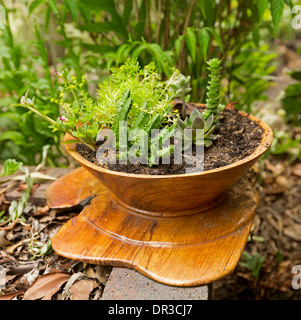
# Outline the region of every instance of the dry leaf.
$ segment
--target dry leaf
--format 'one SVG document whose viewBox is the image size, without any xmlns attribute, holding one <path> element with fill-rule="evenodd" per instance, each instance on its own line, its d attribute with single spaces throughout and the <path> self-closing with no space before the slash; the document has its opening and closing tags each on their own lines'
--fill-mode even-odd
<svg viewBox="0 0 301 320">
<path fill-rule="evenodd" d="M 113 267 L 109 266 L 96 265 L 94 268 L 95 272 L 95 278 L 99 280 L 99 282 L 103 284 L 104 285 L 106 285 L 108 275 L 109 275 Z"/>
<path fill-rule="evenodd" d="M 6 247 L 5 251 L 9 254 L 13 254 L 16 249 L 20 246 L 29 241 L 27 239 L 23 239 L 25 240 L 22 240 L 18 242 L 17 243 Z"/>
<path fill-rule="evenodd" d="M 70 293 L 71 295 L 70 300 L 89 300 L 89 296 L 93 289 L 94 289 L 94 285 L 92 280 L 79 280 L 72 285 L 70 289 Z"/>
<path fill-rule="evenodd" d="M 27 189 L 28 188 L 27 184 L 20 184 L 17 189 L 17 191 L 23 191 Z"/>
<path fill-rule="evenodd" d="M 266 169 L 272 172 L 272 173 L 281 172 L 285 166 L 281 163 L 274 164 L 267 159 L 265 162 Z"/>
<path fill-rule="evenodd" d="M 301 177 L 301 168 L 300 167 L 296 167 L 296 165 L 292 172 L 292 174 L 297 176 Z"/>
<path fill-rule="evenodd" d="M 25 292 L 23 300 L 35 300 L 39 299 L 46 300 L 51 300 L 51 298 L 55 293 L 59 291 L 62 285 L 66 282 L 67 282 L 71 275 L 65 272 L 54 272 L 52 273 L 48 273 L 41 276 L 37 278 L 29 289 Z"/>
<path fill-rule="evenodd" d="M 11 243 L 11 242 L 7 240 L 7 239 L 0 235 L 0 247 L 5 247 L 12 244 Z"/>
<path fill-rule="evenodd" d="M 0 300 L 11 300 L 15 298 L 16 297 L 18 297 L 23 296 L 24 292 L 22 291 L 16 291 L 18 292 L 14 292 L 2 295 L 1 297 L 0 295 Z"/>
<path fill-rule="evenodd" d="M 284 176 L 280 175 L 275 178 L 277 179 L 275 179 L 278 185 L 284 188 L 287 188 L 288 184 L 289 184 L 288 179 Z"/>
<path fill-rule="evenodd" d="M 226 111 L 227 110 L 234 110 L 235 109 L 235 105 L 239 103 L 237 102 L 231 102 L 229 103 L 225 106 Z"/>
<path fill-rule="evenodd" d="M 94 271 L 92 267 L 91 268 L 90 266 L 85 269 L 85 274 L 90 278 L 95 278 L 96 276 Z"/>
<path fill-rule="evenodd" d="M 86 276 L 82 273 L 80 272 L 76 272 L 78 273 L 75 273 L 70 277 L 68 281 L 64 287 L 63 291 L 61 295 L 60 300 L 65 300 L 69 298 L 70 294 L 70 288 L 73 284 L 76 281 L 81 277 Z"/>
<path fill-rule="evenodd" d="M 43 216 L 47 214 L 49 210 L 49 208 L 47 205 L 43 207 L 37 207 L 37 209 L 34 213 L 33 215 L 36 216 Z"/>
<path fill-rule="evenodd" d="M 301 225 L 297 224 L 295 224 L 289 227 L 284 228 L 284 235 L 296 241 L 301 241 Z"/>
</svg>

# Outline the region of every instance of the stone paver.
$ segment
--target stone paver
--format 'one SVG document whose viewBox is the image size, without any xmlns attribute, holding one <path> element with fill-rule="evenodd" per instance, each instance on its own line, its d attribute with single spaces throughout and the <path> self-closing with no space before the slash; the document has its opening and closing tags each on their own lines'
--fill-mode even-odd
<svg viewBox="0 0 301 320">
<path fill-rule="evenodd" d="M 104 300 L 208 300 L 208 286 L 190 287 L 178 287 L 165 285 L 147 278 L 134 270 L 125 268 L 120 268 L 114 267 L 106 284 L 102 298 Z"/>
</svg>

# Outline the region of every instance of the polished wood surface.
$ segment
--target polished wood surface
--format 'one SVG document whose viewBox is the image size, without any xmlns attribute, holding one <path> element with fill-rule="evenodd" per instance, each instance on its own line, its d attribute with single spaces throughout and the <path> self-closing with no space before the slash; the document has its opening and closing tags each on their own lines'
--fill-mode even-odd
<svg viewBox="0 0 301 320">
<path fill-rule="evenodd" d="M 238 261 L 247 240 L 258 200 L 257 194 L 253 186 L 246 178 L 242 178 L 232 186 L 221 204 L 210 210 L 189 215 L 158 217 L 143 215 L 124 207 L 111 198 L 105 187 L 99 183 L 98 193 L 89 206 L 84 209 L 78 216 L 69 220 L 52 239 L 52 245 L 55 252 L 65 257 L 90 263 L 132 268 L 155 280 L 166 284 L 178 286 L 192 286 L 206 284 L 216 280 L 232 272 Z M 78 199 L 75 194 L 69 193 L 69 203 L 76 203 Z M 86 180 L 83 184 L 91 184 L 95 179 L 92 175 L 90 181 Z M 72 172 L 67 178 L 72 180 Z M 58 203 L 52 202 L 58 209 Z M 80 172 L 74 172 L 77 177 Z"/>
<path fill-rule="evenodd" d="M 52 247 L 58 254 L 73 259 L 93 263 L 132 268 L 153 279 L 166 284 L 178 286 L 193 286 L 205 284 L 216 280 L 232 272 L 237 264 L 248 237 L 258 200 L 257 194 L 252 184 L 244 175 L 253 164 L 269 147 L 272 141 L 272 131 L 265 123 L 249 115 L 263 127 L 264 133 L 261 143 L 252 155 L 231 165 L 205 172 L 176 175 L 159 176 L 128 174 L 104 169 L 89 162 L 77 153 L 75 144 L 66 144 L 67 151 L 83 166 L 55 182 L 47 192 L 48 206 L 56 208 L 72 206 L 79 203 L 87 196 L 95 195 L 91 203 L 76 217 L 69 220 L 52 239 Z M 71 136 L 66 137 L 69 141 Z"/>
<path fill-rule="evenodd" d="M 233 183 L 239 179 L 257 160 L 269 147 L 271 144 L 273 136 L 272 131 L 268 125 L 253 116 L 240 112 L 242 114 L 259 123 L 264 130 L 262 141 L 253 154 L 241 160 L 229 165 L 219 168 L 207 171 L 196 173 L 173 175 L 154 175 L 130 174 L 104 169 L 99 166 L 93 164 L 82 157 L 76 150 L 76 144 L 66 144 L 65 146 L 70 155 L 101 182 L 119 202 L 142 213 L 158 216 L 178 215 L 189 214 L 202 210 L 204 211 L 212 207 L 222 198 Z M 66 136 L 66 140 L 72 140 L 72 136 Z"/>
<path fill-rule="evenodd" d="M 99 183 L 97 179 L 93 176 L 86 170 L 81 167 L 63 176 L 50 186 L 46 191 L 47 204 L 51 209 L 70 208 L 79 205 L 82 201 L 97 194 L 99 191 Z"/>
</svg>

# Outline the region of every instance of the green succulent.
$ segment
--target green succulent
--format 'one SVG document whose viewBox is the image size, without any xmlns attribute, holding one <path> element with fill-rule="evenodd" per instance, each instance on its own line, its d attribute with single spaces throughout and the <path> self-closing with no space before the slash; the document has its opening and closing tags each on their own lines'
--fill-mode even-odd
<svg viewBox="0 0 301 320">
<path fill-rule="evenodd" d="M 207 95 L 206 104 L 206 109 L 204 112 L 204 118 L 206 119 L 212 114 L 213 114 L 216 121 L 215 122 L 218 120 L 218 115 L 217 117 L 218 112 L 224 109 L 224 107 L 221 103 L 220 105 L 221 95 L 222 86 L 221 81 L 221 75 L 220 73 L 222 69 L 221 64 L 221 60 L 214 58 L 215 59 L 211 59 L 207 62 L 208 66 L 209 76 L 210 80 L 208 82 L 209 86 L 207 86 L 207 90 L 206 97 Z"/>
<path fill-rule="evenodd" d="M 127 89 L 123 92 L 121 101 L 116 108 L 116 112 L 112 127 L 116 140 L 116 148 L 119 152 L 119 160 L 128 160 L 128 156 L 134 157 L 147 156 L 149 166 L 158 164 L 158 160 L 163 158 L 168 155 L 172 154 L 174 147 L 171 145 L 165 145 L 166 142 L 172 137 L 175 125 L 176 124 L 162 128 L 165 119 L 161 114 L 154 114 L 146 113 L 144 110 L 147 109 L 148 101 L 144 101 L 141 108 L 142 110 L 137 110 L 136 114 L 131 123 L 130 127 L 128 127 L 125 135 L 119 136 L 120 124 L 128 120 L 128 115 L 133 106 L 130 89 Z M 143 130 L 147 137 L 148 150 L 153 151 L 148 154 L 144 154 L 145 150 L 136 149 L 131 148 L 136 144 L 139 143 L 143 137 L 139 131 L 135 132 L 137 129 Z M 156 137 L 152 137 L 151 134 L 153 129 L 159 129 L 163 128 Z M 127 135 L 132 135 L 132 139 L 130 142 Z M 153 147 L 157 146 L 157 148 Z"/>
<path fill-rule="evenodd" d="M 210 147 L 213 143 L 212 141 L 217 139 L 217 136 L 213 134 L 216 127 L 214 124 L 214 116 L 212 113 L 205 121 L 202 113 L 198 109 L 194 109 L 190 115 L 190 117 L 186 117 L 185 122 L 178 117 L 176 129 L 178 129 L 181 135 L 184 140 L 184 149 L 189 148 L 193 144 L 198 145 L 203 145 L 206 147 Z M 191 137 L 186 130 L 185 132 L 186 129 L 191 129 Z"/>
<path fill-rule="evenodd" d="M 184 119 L 185 115 L 185 97 L 191 90 L 190 83 L 191 77 L 189 76 L 185 77 L 182 73 L 175 72 L 172 76 L 167 82 L 168 88 L 169 86 L 169 94 L 174 100 L 174 98 L 178 98 L 182 100 L 183 101 L 182 108 L 182 116 Z M 189 100 L 189 94 L 186 99 Z"/>
</svg>

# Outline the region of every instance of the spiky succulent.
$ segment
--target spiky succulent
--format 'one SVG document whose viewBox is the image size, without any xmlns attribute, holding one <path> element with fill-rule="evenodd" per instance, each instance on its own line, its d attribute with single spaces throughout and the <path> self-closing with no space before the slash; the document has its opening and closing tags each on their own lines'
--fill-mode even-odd
<svg viewBox="0 0 301 320">
<path fill-rule="evenodd" d="M 142 105 L 141 109 L 136 111 L 136 114 L 131 123 L 130 127 L 126 129 L 125 134 L 120 135 L 120 125 L 121 125 L 128 120 L 128 115 L 133 106 L 130 89 L 127 89 L 123 92 L 121 101 L 118 105 L 112 127 L 116 140 L 116 148 L 119 152 L 119 160 L 128 160 L 129 157 L 136 157 L 143 156 L 147 157 L 149 166 L 158 164 L 158 161 L 168 155 L 172 154 L 174 149 L 173 145 L 165 145 L 168 140 L 172 137 L 175 125 L 163 127 L 160 132 L 156 137 L 152 137 L 152 130 L 161 128 L 165 119 L 162 114 L 156 114 L 152 115 L 144 111 L 147 107 L 149 101 L 145 101 Z M 132 147 L 143 139 L 142 133 L 139 129 L 143 131 L 147 138 L 148 151 L 152 149 L 152 154 L 143 154 L 146 150 L 136 149 Z M 132 136 L 130 141 L 127 136 Z"/>
<path fill-rule="evenodd" d="M 178 118 L 176 127 L 180 132 L 183 138 L 184 145 L 184 149 L 189 148 L 192 144 L 199 145 L 204 145 L 205 147 L 209 147 L 213 144 L 212 140 L 216 140 L 217 137 L 213 133 L 215 129 L 214 118 L 213 114 L 209 115 L 209 116 L 205 121 L 202 113 L 198 109 L 194 109 L 190 115 L 190 117 L 186 117 L 185 121 L 183 121 L 179 118 Z M 188 131 L 185 129 L 191 129 L 191 133 Z"/>
<path fill-rule="evenodd" d="M 209 85 L 208 87 L 207 85 L 207 90 L 206 97 L 207 95 L 206 104 L 206 109 L 204 112 L 204 118 L 207 119 L 212 113 L 216 121 L 218 118 L 217 113 L 221 110 L 223 110 L 224 106 L 220 104 L 222 84 L 221 83 L 221 76 L 220 72 L 222 69 L 221 64 L 221 60 L 220 60 L 216 58 L 212 58 L 214 59 L 210 59 L 207 63 L 208 64 L 209 76 L 210 80 L 208 81 Z"/>
</svg>

